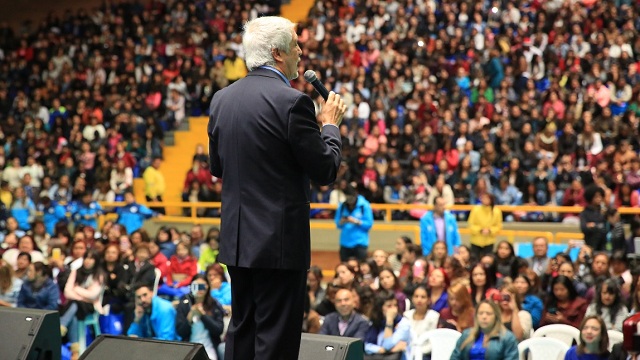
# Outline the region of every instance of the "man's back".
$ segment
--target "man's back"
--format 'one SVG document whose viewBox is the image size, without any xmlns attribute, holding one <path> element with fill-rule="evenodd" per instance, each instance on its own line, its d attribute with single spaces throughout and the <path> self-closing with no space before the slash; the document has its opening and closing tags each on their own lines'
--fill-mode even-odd
<svg viewBox="0 0 640 360">
<path fill-rule="evenodd" d="M 327 184 L 334 180 L 340 160 L 340 144 L 338 128 L 326 126 L 320 138 L 312 103 L 309 97 L 291 88 L 273 71 L 266 69 L 259 69 L 250 73 L 247 77 L 216 93 L 212 102 L 209 126 L 211 169 L 213 175 L 223 179 L 220 261 L 232 266 L 291 269 L 307 269 L 309 265 L 309 178 L 321 184 Z"/>
</svg>

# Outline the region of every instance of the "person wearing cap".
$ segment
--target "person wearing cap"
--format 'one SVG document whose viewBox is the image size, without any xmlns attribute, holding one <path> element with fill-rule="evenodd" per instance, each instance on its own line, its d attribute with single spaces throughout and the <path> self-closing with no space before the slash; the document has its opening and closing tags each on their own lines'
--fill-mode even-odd
<svg viewBox="0 0 640 360">
<path fill-rule="evenodd" d="M 340 239 L 340 256 L 341 262 L 346 262 L 349 258 L 354 257 L 361 261 L 366 260 L 369 243 L 369 231 L 373 224 L 373 214 L 370 203 L 362 196 L 358 194 L 356 189 L 349 184 L 344 191 L 346 199 L 338 208 L 334 218 L 337 228 L 341 230 Z"/>
<path fill-rule="evenodd" d="M 103 211 L 101 206 L 95 201 L 92 201 L 92 194 L 89 192 L 85 192 L 82 196 L 81 201 L 77 205 L 72 215 L 76 227 L 80 225 L 90 226 L 95 229 L 98 228 L 98 220 L 99 216 L 103 215 Z"/>
</svg>

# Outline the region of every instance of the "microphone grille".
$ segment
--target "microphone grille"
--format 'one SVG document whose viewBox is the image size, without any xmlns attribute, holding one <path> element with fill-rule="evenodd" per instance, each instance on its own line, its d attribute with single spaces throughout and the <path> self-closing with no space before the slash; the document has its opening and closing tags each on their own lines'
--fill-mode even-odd
<svg viewBox="0 0 640 360">
<path fill-rule="evenodd" d="M 303 76 L 307 82 L 311 83 L 312 82 L 317 80 L 317 78 L 316 73 L 312 70 L 306 70 Z"/>
</svg>

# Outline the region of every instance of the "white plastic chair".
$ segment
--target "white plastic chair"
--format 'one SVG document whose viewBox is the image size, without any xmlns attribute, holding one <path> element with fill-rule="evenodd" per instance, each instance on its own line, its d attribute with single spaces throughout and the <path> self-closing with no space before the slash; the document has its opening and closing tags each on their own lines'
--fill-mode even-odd
<svg viewBox="0 0 640 360">
<path fill-rule="evenodd" d="M 519 358 L 521 360 L 560 360 L 564 359 L 566 352 L 571 348 L 565 342 L 551 337 L 539 337 L 537 338 L 527 339 L 518 344 Z"/>
<path fill-rule="evenodd" d="M 156 268 L 155 267 L 154 273 L 155 271 L 155 277 L 154 281 L 153 294 L 154 297 L 157 296 L 159 284 L 162 274 L 160 269 Z"/>
<path fill-rule="evenodd" d="M 434 344 L 432 347 L 431 358 L 433 360 L 446 360 L 450 359 L 451 355 L 455 348 L 456 343 L 462 334 L 455 330 L 442 328 L 428 331 L 421 335 L 414 344 L 422 344 L 427 340 Z M 423 356 L 420 346 L 413 346 L 413 353 L 412 357 L 417 360 L 422 360 Z"/>
<path fill-rule="evenodd" d="M 580 340 L 580 330 L 572 326 L 563 324 L 552 324 L 541 327 L 534 332 L 533 338 L 548 337 L 560 340 L 566 344 L 570 347 L 573 345 L 574 341 L 578 344 Z"/>
<path fill-rule="evenodd" d="M 615 330 L 608 330 L 608 335 L 609 341 L 608 350 L 611 351 L 614 344 L 621 343 L 623 342 L 623 337 L 624 337 L 622 332 Z"/>
</svg>

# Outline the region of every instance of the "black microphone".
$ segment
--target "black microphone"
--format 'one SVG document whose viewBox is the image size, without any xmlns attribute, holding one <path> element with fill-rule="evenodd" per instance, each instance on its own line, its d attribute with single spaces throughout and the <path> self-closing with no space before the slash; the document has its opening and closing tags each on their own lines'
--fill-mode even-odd
<svg viewBox="0 0 640 360">
<path fill-rule="evenodd" d="M 312 70 L 307 70 L 303 75 L 306 81 L 310 83 L 315 89 L 318 93 L 325 101 L 327 100 L 329 95 L 329 91 L 327 89 L 318 79 L 315 72 Z"/>
</svg>

